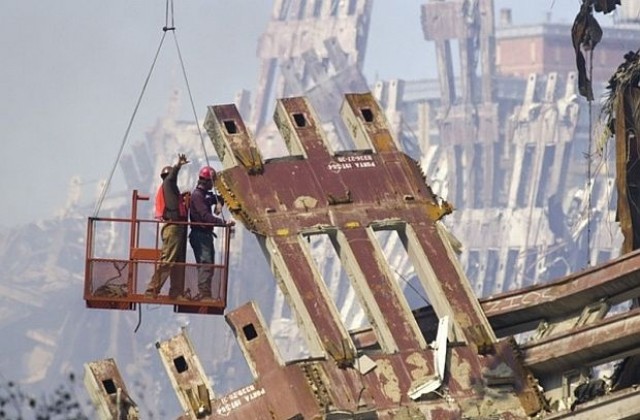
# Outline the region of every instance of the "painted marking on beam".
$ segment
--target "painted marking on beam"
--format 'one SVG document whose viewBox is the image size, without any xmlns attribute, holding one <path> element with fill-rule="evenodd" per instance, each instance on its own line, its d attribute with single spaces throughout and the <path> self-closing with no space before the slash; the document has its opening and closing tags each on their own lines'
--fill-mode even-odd
<svg viewBox="0 0 640 420">
<path fill-rule="evenodd" d="M 240 389 L 220 398 L 221 405 L 215 409 L 218 415 L 229 415 L 233 410 L 237 409 L 243 405 L 252 401 L 266 394 L 265 388 L 259 388 L 257 389 L 253 384 Z"/>
<path fill-rule="evenodd" d="M 368 155 L 360 155 L 356 156 L 338 156 L 327 165 L 327 169 L 335 173 L 339 173 L 341 170 L 360 169 L 376 167 L 376 164 L 372 156 Z"/>
</svg>

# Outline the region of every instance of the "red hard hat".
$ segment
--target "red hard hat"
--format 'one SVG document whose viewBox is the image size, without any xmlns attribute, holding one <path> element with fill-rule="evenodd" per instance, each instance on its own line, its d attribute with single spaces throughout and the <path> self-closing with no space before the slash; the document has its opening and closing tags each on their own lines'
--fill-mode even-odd
<svg viewBox="0 0 640 420">
<path fill-rule="evenodd" d="M 200 168 L 199 174 L 199 178 L 206 179 L 211 179 L 213 180 L 216 176 L 216 171 L 211 167 L 207 166 Z"/>
</svg>

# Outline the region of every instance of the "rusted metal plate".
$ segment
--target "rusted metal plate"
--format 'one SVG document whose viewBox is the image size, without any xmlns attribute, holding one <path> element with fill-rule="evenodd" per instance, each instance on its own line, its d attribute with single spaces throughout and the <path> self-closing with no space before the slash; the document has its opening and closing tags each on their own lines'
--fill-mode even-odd
<svg viewBox="0 0 640 420">
<path fill-rule="evenodd" d="M 413 411 L 452 413 L 444 398 L 428 395 L 415 401 L 409 395 L 411 390 L 434 380 L 434 350 L 428 347 L 389 273 L 388 263 L 375 243 L 375 230 L 395 229 L 416 261 L 428 259 L 430 266 L 422 283 L 428 284 L 429 300 L 442 302 L 442 316 L 452 314 L 457 346 L 449 350 L 451 360 L 438 384 L 456 401 L 465 401 L 462 413 L 470 413 L 474 404 L 494 404 L 482 388 L 484 371 L 494 372 L 500 364 L 507 367 L 515 385 L 499 395 L 504 408 L 516 417 L 538 409 L 537 400 L 527 401 L 531 388 L 520 360 L 502 351 L 490 356 L 478 356 L 478 349 L 486 351 L 495 347 L 495 337 L 459 265 L 455 253 L 437 226 L 437 221 L 451 209 L 433 194 L 416 163 L 397 149 L 378 105 L 369 94 L 347 95 L 341 114 L 359 150 L 335 153 L 328 146 L 307 102 L 297 97 L 279 101 L 276 120 L 290 152 L 294 155 L 265 161 L 261 172 L 250 172 L 242 165 L 227 168 L 220 174 L 221 186 L 236 201 L 232 211 L 251 230 L 257 234 L 276 277 L 298 320 L 316 359 L 282 365 L 254 308 L 246 306 L 227 315 L 255 376 L 253 387 L 263 389 L 266 395 L 235 409 L 240 413 L 252 406 L 293 417 L 298 413 L 306 418 L 317 414 L 344 411 L 371 410 L 389 418 Z M 380 349 L 366 353 L 372 368 L 361 373 L 355 348 L 303 243 L 305 235 L 328 234 L 343 265 L 348 273 L 377 333 Z M 239 153 L 252 141 L 246 136 L 241 142 L 227 140 L 223 147 Z M 289 411 L 274 405 L 275 398 L 286 401 Z M 484 414 L 493 415 L 498 411 L 487 408 Z M 298 391 L 293 400 L 290 393 L 293 388 Z"/>
<path fill-rule="evenodd" d="M 256 381 L 247 387 L 214 401 L 215 413 L 223 415 L 232 414 L 241 418 L 242 413 L 270 413 L 277 418 L 293 418 L 297 413 L 315 412 L 320 410 L 302 371 L 298 368 L 285 366 L 262 319 L 254 304 L 249 303 L 229 313 L 226 317 L 236 336 L 254 377 Z M 243 405 L 248 408 L 242 409 Z"/>
</svg>

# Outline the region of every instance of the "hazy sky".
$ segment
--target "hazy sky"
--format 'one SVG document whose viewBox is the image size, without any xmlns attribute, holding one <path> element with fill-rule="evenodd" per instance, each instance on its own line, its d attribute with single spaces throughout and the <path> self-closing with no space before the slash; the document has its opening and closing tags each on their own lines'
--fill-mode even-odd
<svg viewBox="0 0 640 420">
<path fill-rule="evenodd" d="M 53 2 L 38 0 L 4 0 L 2 4 L 0 84 L 2 95 L 0 110 L 0 129 L 2 144 L 0 226 L 12 226 L 51 217 L 65 202 L 71 176 L 79 175 L 88 188 L 97 189 L 96 181 L 108 176 L 160 39 L 165 21 L 165 0 L 64 0 Z M 272 2 L 263 0 L 174 0 L 177 34 L 200 122 L 208 105 L 233 102 L 235 93 L 242 89 L 255 90 L 257 78 L 256 44 L 269 19 Z M 427 0 L 375 0 L 365 63 L 365 74 L 369 80 L 394 78 L 415 79 L 435 75 L 435 61 L 420 29 L 420 6 Z M 136 141 L 165 112 L 171 89 L 184 86 L 172 38 L 167 37 L 130 134 L 129 145 Z M 511 7 L 514 23 L 542 22 L 550 12 L 554 21 L 571 22 L 577 11 L 581 0 L 494 0 L 495 8 Z M 191 110 L 185 97 L 183 115 L 192 119 Z"/>
</svg>

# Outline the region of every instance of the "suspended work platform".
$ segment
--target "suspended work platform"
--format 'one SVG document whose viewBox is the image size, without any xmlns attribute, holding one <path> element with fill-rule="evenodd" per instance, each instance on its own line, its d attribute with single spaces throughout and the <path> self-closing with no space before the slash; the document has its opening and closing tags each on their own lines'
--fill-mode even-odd
<svg viewBox="0 0 640 420">
<path fill-rule="evenodd" d="M 151 219 L 141 219 L 137 217 L 138 202 L 150 199 L 134 190 L 132 194 L 131 214 L 130 218 L 108 218 L 92 217 L 88 219 L 84 298 L 88 308 L 128 310 L 136 310 L 136 305 L 145 303 L 150 304 L 173 305 L 176 313 L 223 314 L 226 307 L 229 258 L 230 228 L 225 226 L 216 226 L 214 230 L 217 237 L 215 241 L 216 261 L 212 264 L 198 264 L 192 261 L 189 245 L 185 244 L 188 256 L 183 263 L 173 263 L 170 275 L 163 288 L 157 296 L 145 296 L 145 290 L 154 273 L 162 265 L 160 260 L 162 243 L 161 232 L 164 222 Z M 198 292 L 198 274 L 202 270 L 213 270 L 213 277 L 211 281 L 212 299 L 200 299 Z M 173 278 L 179 280 L 184 277 L 184 291 L 181 297 L 171 297 L 166 293 Z M 108 238 L 130 238 L 128 243 L 114 243 Z M 186 222 L 181 222 L 190 230 L 191 224 Z"/>
</svg>

